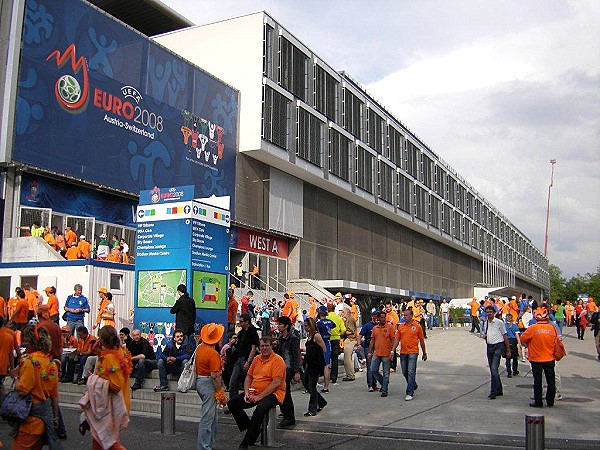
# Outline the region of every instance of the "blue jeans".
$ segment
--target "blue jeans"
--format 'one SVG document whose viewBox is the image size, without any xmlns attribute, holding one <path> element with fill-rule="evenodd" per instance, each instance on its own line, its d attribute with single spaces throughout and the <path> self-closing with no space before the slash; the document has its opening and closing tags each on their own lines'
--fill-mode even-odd
<svg viewBox="0 0 600 450">
<path fill-rule="evenodd" d="M 244 381 L 246 374 L 245 369 L 244 371 L 245 358 L 239 357 L 234 364 L 231 375 L 229 383 L 229 390 L 228 388 L 229 395 L 230 400 L 239 394 L 239 386 L 242 381 Z"/>
<path fill-rule="evenodd" d="M 371 388 L 375 388 L 376 386 L 376 382 L 373 376 L 372 367 L 371 368 L 372 360 L 372 356 L 367 356 L 366 359 L 366 374 L 367 386 Z"/>
<path fill-rule="evenodd" d="M 427 318 L 427 325 L 429 330 L 432 330 L 434 322 L 434 316 L 433 314 L 429 314 Z"/>
<path fill-rule="evenodd" d="M 197 450 L 211 450 L 214 445 L 217 432 L 218 417 L 217 412 L 217 403 L 214 397 L 215 390 L 210 376 L 198 376 L 196 382 L 196 390 L 202 402 L 201 407 L 200 419 L 198 428 L 197 443 Z"/>
<path fill-rule="evenodd" d="M 152 370 L 157 368 L 157 360 L 145 359 L 146 358 L 137 360 L 137 364 L 134 365 L 134 369 L 137 368 L 135 379 L 135 383 L 142 385 L 144 381 L 146 374 Z"/>
<path fill-rule="evenodd" d="M 556 321 L 559 332 L 559 335 L 562 336 L 562 332 L 563 324 L 564 319 L 557 319 Z"/>
<path fill-rule="evenodd" d="M 449 313 L 442 313 L 442 322 L 443 328 L 448 328 L 448 325 Z"/>
<path fill-rule="evenodd" d="M 490 395 L 494 396 L 503 395 L 503 389 L 499 373 L 499 366 L 501 358 L 502 347 L 504 347 L 504 342 L 499 344 L 487 344 L 487 356 L 491 377 L 491 384 Z"/>
<path fill-rule="evenodd" d="M 84 326 L 84 322 L 83 319 L 78 319 L 80 320 L 71 321 L 67 321 L 67 326 L 69 327 L 71 335 L 76 336 L 75 332 L 78 327 L 83 326 Z"/>
<path fill-rule="evenodd" d="M 417 388 L 416 377 L 416 371 L 418 356 L 420 355 L 413 353 L 409 354 L 400 354 L 400 362 L 403 375 L 407 382 L 406 394 L 412 396 Z"/>
<path fill-rule="evenodd" d="M 159 373 L 159 382 L 160 386 L 167 386 L 169 385 L 167 377 L 168 374 L 172 374 L 176 376 L 179 376 L 187 360 L 183 360 L 180 364 L 178 363 L 170 363 L 163 359 L 159 359 L 157 365 Z"/>
<path fill-rule="evenodd" d="M 381 385 L 381 393 L 387 393 L 388 391 L 391 361 L 389 357 L 379 356 L 372 356 L 372 366 L 371 368 L 373 379 Z M 383 375 L 379 372 L 379 367 L 381 363 L 382 367 Z"/>
</svg>

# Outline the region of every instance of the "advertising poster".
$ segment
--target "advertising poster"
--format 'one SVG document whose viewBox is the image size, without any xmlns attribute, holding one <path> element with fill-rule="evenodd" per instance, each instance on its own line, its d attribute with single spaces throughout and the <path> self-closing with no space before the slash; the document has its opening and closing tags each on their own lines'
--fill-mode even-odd
<svg viewBox="0 0 600 450">
<path fill-rule="evenodd" d="M 224 310 L 226 308 L 227 296 L 227 275 L 200 271 L 193 271 L 193 286 L 194 298 L 197 306 L 201 308 L 216 309 Z"/>
<path fill-rule="evenodd" d="M 64 175 L 133 194 L 159 186 L 193 185 L 193 197 L 234 196 L 237 137 L 238 92 L 214 77 L 90 5 L 79 0 L 27 0 L 20 61 L 12 159 L 40 170 Z"/>
</svg>

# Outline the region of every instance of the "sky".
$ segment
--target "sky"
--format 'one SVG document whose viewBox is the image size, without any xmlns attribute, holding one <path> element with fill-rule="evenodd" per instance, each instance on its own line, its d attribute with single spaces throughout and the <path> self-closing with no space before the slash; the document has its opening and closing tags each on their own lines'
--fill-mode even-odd
<svg viewBox="0 0 600 450">
<path fill-rule="evenodd" d="M 600 0 L 507 0 L 500 2 L 480 0 L 329 0 L 262 0 L 161 0 L 197 25 L 264 10 L 334 69 L 346 72 L 460 174 L 543 252 L 548 194 L 551 175 L 550 159 L 556 159 L 550 202 L 548 253 L 550 263 L 559 266 L 566 278 L 600 269 Z"/>
</svg>

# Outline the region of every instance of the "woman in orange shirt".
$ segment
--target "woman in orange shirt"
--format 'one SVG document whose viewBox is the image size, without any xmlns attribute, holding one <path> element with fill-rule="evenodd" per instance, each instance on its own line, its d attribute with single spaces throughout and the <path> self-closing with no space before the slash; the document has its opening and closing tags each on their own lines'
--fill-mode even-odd
<svg viewBox="0 0 600 450">
<path fill-rule="evenodd" d="M 58 368 L 54 362 L 50 360 L 49 355 L 51 348 L 51 340 L 46 328 L 29 325 L 22 330 L 22 337 L 26 355 L 21 360 L 19 367 L 13 371 L 19 371 L 15 388 L 22 395 L 32 394 L 32 407 L 29 417 L 22 422 L 16 424 L 16 436 L 12 443 L 12 449 L 16 450 L 33 449 L 41 449 L 45 436 L 48 440 L 47 444 L 50 449 L 62 448 L 58 440 L 55 430 L 58 426 Z"/>
<path fill-rule="evenodd" d="M 196 390 L 202 402 L 197 441 L 197 448 L 210 449 L 214 446 L 217 429 L 217 404 L 223 406 L 227 403 L 227 399 L 221 378 L 222 370 L 222 362 L 219 353 L 214 349 L 215 345 L 221 341 L 224 330 L 223 324 L 208 323 L 201 330 L 201 338 L 202 342 L 197 348 L 195 354 L 195 370 L 197 375 Z"/>
<path fill-rule="evenodd" d="M 122 347 L 116 329 L 111 326 L 104 326 L 99 331 L 99 338 L 102 348 L 96 364 L 95 373 L 98 377 L 105 379 L 109 382 L 109 393 L 115 393 L 122 392 L 127 414 L 130 410 L 130 406 L 129 377 L 132 371 L 131 355 L 128 350 Z M 103 450 L 93 426 L 91 429 L 93 441 L 92 440 L 92 450 Z M 109 448 L 111 450 L 124 450 L 117 436 L 117 442 Z"/>
</svg>

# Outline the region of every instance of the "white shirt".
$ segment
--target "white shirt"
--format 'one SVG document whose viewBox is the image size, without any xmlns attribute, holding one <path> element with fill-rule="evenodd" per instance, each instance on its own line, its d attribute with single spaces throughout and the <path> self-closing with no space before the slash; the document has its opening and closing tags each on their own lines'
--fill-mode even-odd
<svg viewBox="0 0 600 450">
<path fill-rule="evenodd" d="M 526 330 L 528 328 L 530 320 L 533 318 L 533 314 L 529 311 L 525 311 L 527 312 L 524 312 L 521 318 L 523 326 Z"/>
<path fill-rule="evenodd" d="M 448 313 L 450 308 L 450 304 L 448 303 L 441 303 L 440 306 L 441 312 L 444 313 Z"/>
<path fill-rule="evenodd" d="M 486 340 L 487 344 L 495 344 L 499 343 L 504 342 L 504 336 L 506 333 L 504 322 L 500 319 L 494 318 L 491 322 L 486 319 L 484 326 L 485 334 L 486 332 Z"/>
</svg>

